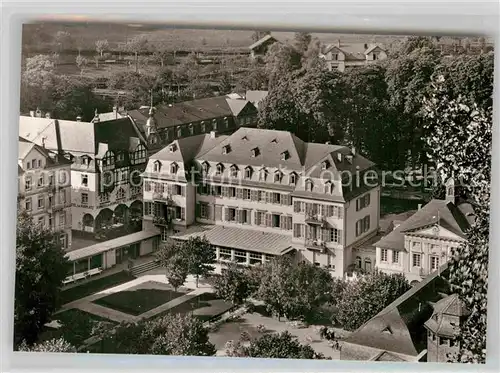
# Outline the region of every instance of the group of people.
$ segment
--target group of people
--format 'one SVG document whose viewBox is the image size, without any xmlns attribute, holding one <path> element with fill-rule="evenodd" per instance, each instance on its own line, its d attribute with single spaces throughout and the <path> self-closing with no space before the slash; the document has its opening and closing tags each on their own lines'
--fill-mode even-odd
<svg viewBox="0 0 500 373">
<path fill-rule="evenodd" d="M 336 350 L 339 351 L 341 350 L 341 346 L 338 341 L 338 340 L 335 335 L 335 331 L 325 326 L 323 326 L 319 331 L 319 332 L 321 339 L 325 339 L 329 341 L 330 341 L 330 345 Z"/>
</svg>

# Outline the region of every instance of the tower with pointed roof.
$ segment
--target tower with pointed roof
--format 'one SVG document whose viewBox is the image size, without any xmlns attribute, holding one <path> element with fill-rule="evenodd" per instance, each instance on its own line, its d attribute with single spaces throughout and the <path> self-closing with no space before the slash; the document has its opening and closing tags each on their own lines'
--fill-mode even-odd
<svg viewBox="0 0 500 373">
<path fill-rule="evenodd" d="M 157 126 L 156 121 L 154 117 L 153 96 L 152 90 L 151 89 L 149 116 L 146 122 L 146 134 L 148 138 L 149 139 L 151 135 L 156 133 Z"/>
</svg>

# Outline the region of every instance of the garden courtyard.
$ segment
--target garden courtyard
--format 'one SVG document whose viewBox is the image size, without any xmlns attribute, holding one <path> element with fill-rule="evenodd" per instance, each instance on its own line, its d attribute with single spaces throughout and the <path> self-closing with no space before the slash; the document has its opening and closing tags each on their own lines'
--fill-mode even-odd
<svg viewBox="0 0 500 373">
<path fill-rule="evenodd" d="M 79 345 L 88 345 L 91 352 L 97 340 L 89 339 L 92 328 L 98 322 L 107 322 L 112 326 L 124 322 L 134 322 L 144 319 L 151 319 L 170 314 L 183 314 L 190 313 L 204 322 L 211 322 L 221 319 L 225 320 L 209 331 L 210 342 L 214 344 L 217 350 L 217 356 L 224 356 L 226 343 L 231 340 L 236 342 L 243 335 L 250 339 L 255 339 L 267 333 L 278 333 L 286 331 L 297 337 L 300 343 L 310 345 L 315 351 L 333 359 L 339 359 L 339 352 L 333 349 L 326 340 L 320 339 L 317 326 L 300 327 L 285 321 L 279 321 L 267 314 L 263 307 L 258 306 L 251 312 L 244 313 L 235 318 L 227 318 L 234 310 L 233 304 L 217 298 L 209 284 L 201 280 L 197 288 L 193 276 L 189 276 L 183 287 L 174 290 L 160 269 L 156 269 L 135 278 L 123 272 L 99 279 L 66 291 L 65 299 L 69 301 L 54 315 L 54 319 L 64 326 L 59 329 L 51 329 L 46 332 L 47 338 L 62 335 L 66 323 L 68 334 L 72 334 Z M 80 331 L 75 335 L 74 324 L 81 324 Z"/>
</svg>

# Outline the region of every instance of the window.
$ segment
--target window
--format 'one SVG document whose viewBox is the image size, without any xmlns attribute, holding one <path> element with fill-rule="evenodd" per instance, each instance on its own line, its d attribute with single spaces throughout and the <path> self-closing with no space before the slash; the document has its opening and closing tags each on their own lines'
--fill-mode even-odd
<svg viewBox="0 0 500 373">
<path fill-rule="evenodd" d="M 278 214 L 272 214 L 272 219 L 271 226 L 274 228 L 280 228 L 280 215 Z"/>
<path fill-rule="evenodd" d="M 176 184 L 174 185 L 173 186 L 173 194 L 176 195 L 183 195 L 183 186 Z"/>
<path fill-rule="evenodd" d="M 331 181 L 327 181 L 325 184 L 325 193 L 333 194 L 334 192 L 334 185 Z"/>
<path fill-rule="evenodd" d="M 329 161 L 326 160 L 322 162 L 322 167 L 321 165 L 322 170 L 325 170 L 329 168 L 330 166 L 330 165 Z"/>
<path fill-rule="evenodd" d="M 125 160 L 125 156 L 123 152 L 121 152 L 117 154 L 117 161 L 119 162 L 123 162 Z"/>
<path fill-rule="evenodd" d="M 272 193 L 272 202 L 276 204 L 280 204 L 281 202 L 281 194 L 279 193 Z"/>
<path fill-rule="evenodd" d="M 37 186 L 38 188 L 42 188 L 44 185 L 44 176 L 42 175 L 40 175 L 38 179 Z"/>
<path fill-rule="evenodd" d="M 236 188 L 234 187 L 229 187 L 229 197 L 234 198 L 236 198 L 237 192 L 236 193 Z"/>
<path fill-rule="evenodd" d="M 255 214 L 255 225 L 264 225 L 266 224 L 265 217 L 265 212 L 259 211 L 258 210 Z"/>
<path fill-rule="evenodd" d="M 206 219 L 208 219 L 208 205 L 204 203 L 200 203 L 200 217 Z"/>
<path fill-rule="evenodd" d="M 90 161 L 89 163 L 89 157 L 85 156 L 83 156 L 82 155 L 81 160 L 82 165 L 89 165 Z"/>
<path fill-rule="evenodd" d="M 163 242 L 167 242 L 168 240 L 168 229 L 167 227 L 163 227 L 161 231 L 161 241 Z"/>
<path fill-rule="evenodd" d="M 340 243 L 340 232 L 338 229 L 334 228 L 330 228 L 329 236 L 330 242 Z"/>
<path fill-rule="evenodd" d="M 27 161 L 27 169 L 31 169 L 32 167 L 31 161 Z"/>
<path fill-rule="evenodd" d="M 370 217 L 369 215 L 361 219 L 356 222 L 356 236 L 358 236 L 370 230 Z"/>
<path fill-rule="evenodd" d="M 59 219 L 59 226 L 62 227 L 66 225 L 66 214 L 63 210 L 63 212 L 60 212 Z"/>
<path fill-rule="evenodd" d="M 101 203 L 106 203 L 110 201 L 110 194 L 108 193 L 103 193 L 99 194 L 99 199 Z"/>
<path fill-rule="evenodd" d="M 45 223 L 45 218 L 43 217 L 39 217 L 38 220 L 38 224 L 40 227 L 44 227 Z"/>
<path fill-rule="evenodd" d="M 222 153 L 224 154 L 228 154 L 231 150 L 231 148 L 229 144 L 224 146 L 223 145 Z"/>
<path fill-rule="evenodd" d="M 381 261 L 383 262 L 387 262 L 388 260 L 388 250 L 386 249 L 381 249 Z"/>
<path fill-rule="evenodd" d="M 370 195 L 369 193 L 358 199 L 356 201 L 356 211 L 358 211 L 370 205 Z"/>
<path fill-rule="evenodd" d="M 236 178 L 238 177 L 238 167 L 234 165 L 232 166 L 231 167 L 231 177 Z"/>
<path fill-rule="evenodd" d="M 305 186 L 306 191 L 308 191 L 312 192 L 313 188 L 313 182 L 311 180 L 307 180 Z"/>
<path fill-rule="evenodd" d="M 202 121 L 200 125 L 201 133 L 205 133 L 206 131 L 206 125 L 205 121 Z"/>
<path fill-rule="evenodd" d="M 89 205 L 88 204 L 88 194 L 86 193 L 82 193 L 81 196 L 81 204 L 85 206 Z"/>
<path fill-rule="evenodd" d="M 339 58 L 338 54 L 336 53 L 334 54 L 332 54 L 332 60 L 337 61 Z"/>
<path fill-rule="evenodd" d="M 131 187 L 131 195 L 134 196 L 140 195 L 141 191 L 141 188 L 139 187 Z"/>
<path fill-rule="evenodd" d="M 88 175 L 86 174 L 82 174 L 81 177 L 81 185 L 85 187 L 88 187 Z"/>
<path fill-rule="evenodd" d="M 442 345 L 448 345 L 449 338 L 448 340 L 448 338 L 440 337 L 439 338 L 439 344 Z"/>
<path fill-rule="evenodd" d="M 290 153 L 287 151 L 285 151 L 281 153 L 281 160 L 288 160 L 290 157 Z"/>
<path fill-rule="evenodd" d="M 251 194 L 250 189 L 243 189 L 243 199 L 248 200 L 250 200 L 251 196 Z"/>
<path fill-rule="evenodd" d="M 357 268 L 361 268 L 362 266 L 362 261 L 361 257 L 357 256 L 356 259 L 356 266 Z"/>
<path fill-rule="evenodd" d="M 38 162 L 38 168 L 42 168 L 42 160 L 39 159 Z"/>
<path fill-rule="evenodd" d="M 67 248 L 67 235 L 64 233 L 63 232 L 60 236 L 60 243 L 62 248 Z"/>
<path fill-rule="evenodd" d="M 60 184 L 65 185 L 66 181 L 66 173 L 67 172 L 63 171 L 59 173 L 59 180 Z"/>
<path fill-rule="evenodd" d="M 170 167 L 170 173 L 173 174 L 177 174 L 178 170 L 178 165 L 176 163 L 172 163 Z"/>
<path fill-rule="evenodd" d="M 116 198 L 119 199 L 124 199 L 126 196 L 126 194 L 123 188 L 119 188 L 117 191 L 117 195 Z"/>
<path fill-rule="evenodd" d="M 412 266 L 415 267 L 421 267 L 421 254 L 417 253 L 413 253 L 412 256 Z"/>
<path fill-rule="evenodd" d="M 222 164 L 218 164 L 216 167 L 216 175 L 222 175 L 222 174 L 224 170 L 224 166 Z"/>
<path fill-rule="evenodd" d="M 431 256 L 430 259 L 430 264 L 431 270 L 437 270 L 439 266 L 439 257 L 437 256 Z"/>
<path fill-rule="evenodd" d="M 25 179 L 25 189 L 26 191 L 30 191 L 32 188 L 32 181 L 31 177 L 27 176 Z"/>
<path fill-rule="evenodd" d="M 373 56 L 373 60 L 377 60 L 377 56 L 378 58 L 377 54 L 374 53 Z"/>
<path fill-rule="evenodd" d="M 296 222 L 293 226 L 293 236 L 296 238 L 301 238 L 303 237 L 303 233 L 302 224 L 298 224 Z"/>
<path fill-rule="evenodd" d="M 252 168 L 251 167 L 247 167 L 245 170 L 245 178 L 247 179 L 251 179 L 253 172 Z"/>
<path fill-rule="evenodd" d="M 412 244 L 412 250 L 415 251 L 421 251 L 421 242 L 415 241 L 413 241 Z"/>
<path fill-rule="evenodd" d="M 252 153 L 252 157 L 257 157 L 260 153 L 259 148 L 257 147 L 253 148 L 251 151 Z"/>
<path fill-rule="evenodd" d="M 226 217 L 227 216 L 226 220 L 229 221 L 236 221 L 236 209 L 234 208 L 228 208 Z"/>
<path fill-rule="evenodd" d="M 153 172 L 160 172 L 161 168 L 161 162 L 159 161 L 155 161 L 153 165 Z"/>
<path fill-rule="evenodd" d="M 45 202 L 44 197 L 40 196 L 38 198 L 38 209 L 43 209 L 44 207 Z"/>
<path fill-rule="evenodd" d="M 330 254 L 328 254 L 327 257 L 327 263 L 326 267 L 330 269 L 331 271 L 335 271 L 335 267 L 334 260 L 335 256 Z"/>
<path fill-rule="evenodd" d="M 241 218 L 240 217 L 240 222 L 244 224 L 249 224 L 251 223 L 250 212 L 249 210 L 243 209 L 244 210 L 240 210 L 240 214 Z"/>
<path fill-rule="evenodd" d="M 27 211 L 31 211 L 32 209 L 31 197 L 30 197 L 26 200 L 25 205 L 25 207 Z"/>
<path fill-rule="evenodd" d="M 202 165 L 202 168 L 205 175 L 208 174 L 210 166 L 208 162 L 204 162 Z"/>
<path fill-rule="evenodd" d="M 217 130 L 217 121 L 218 120 L 214 119 L 212 121 L 212 128 L 214 131 Z"/>
<path fill-rule="evenodd" d="M 263 169 L 261 169 L 260 172 L 259 176 L 259 180 L 264 181 L 266 181 L 268 173 L 267 170 Z"/>
<path fill-rule="evenodd" d="M 274 175 L 274 182 L 281 182 L 282 175 L 280 171 L 276 171 Z"/>
<path fill-rule="evenodd" d="M 395 263 L 399 263 L 399 253 L 400 255 L 399 251 L 393 251 L 393 255 L 392 262 Z"/>
<path fill-rule="evenodd" d="M 222 196 L 222 186 L 218 185 L 214 186 L 213 187 L 212 192 L 215 196 L 220 197 Z"/>
<path fill-rule="evenodd" d="M 292 172 L 289 177 L 291 178 L 289 180 L 290 184 L 296 185 L 297 181 L 297 174 Z"/>
</svg>

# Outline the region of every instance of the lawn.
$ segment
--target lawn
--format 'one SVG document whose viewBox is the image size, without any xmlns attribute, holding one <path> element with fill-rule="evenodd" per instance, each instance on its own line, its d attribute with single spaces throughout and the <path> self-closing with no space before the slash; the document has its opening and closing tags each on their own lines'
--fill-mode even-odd
<svg viewBox="0 0 500 373">
<path fill-rule="evenodd" d="M 136 316 L 155 308 L 187 293 L 183 291 L 174 291 L 167 285 L 161 283 L 151 282 L 146 282 L 128 290 L 119 292 L 94 300 L 94 303 L 125 313 Z"/>
<path fill-rule="evenodd" d="M 101 291 L 110 288 L 130 281 L 135 279 L 135 277 L 128 273 L 124 271 L 115 274 L 99 278 L 81 285 L 65 290 L 61 291 L 61 304 L 65 304 Z"/>
<path fill-rule="evenodd" d="M 155 317 L 160 317 L 169 314 L 185 314 L 189 312 L 193 312 L 193 315 L 203 321 L 209 321 L 221 315 L 231 309 L 234 306 L 230 303 L 217 298 L 215 294 L 211 293 L 204 293 L 176 306 L 167 310 Z"/>
<path fill-rule="evenodd" d="M 40 336 L 40 340 L 47 340 L 55 338 L 63 338 L 76 347 L 82 345 L 84 341 L 90 337 L 93 327 L 99 322 L 105 322 L 114 325 L 113 321 L 94 315 L 78 309 L 70 309 L 53 316 L 52 320 L 58 320 L 62 326 L 60 328 L 56 329 L 46 327 Z"/>
</svg>

